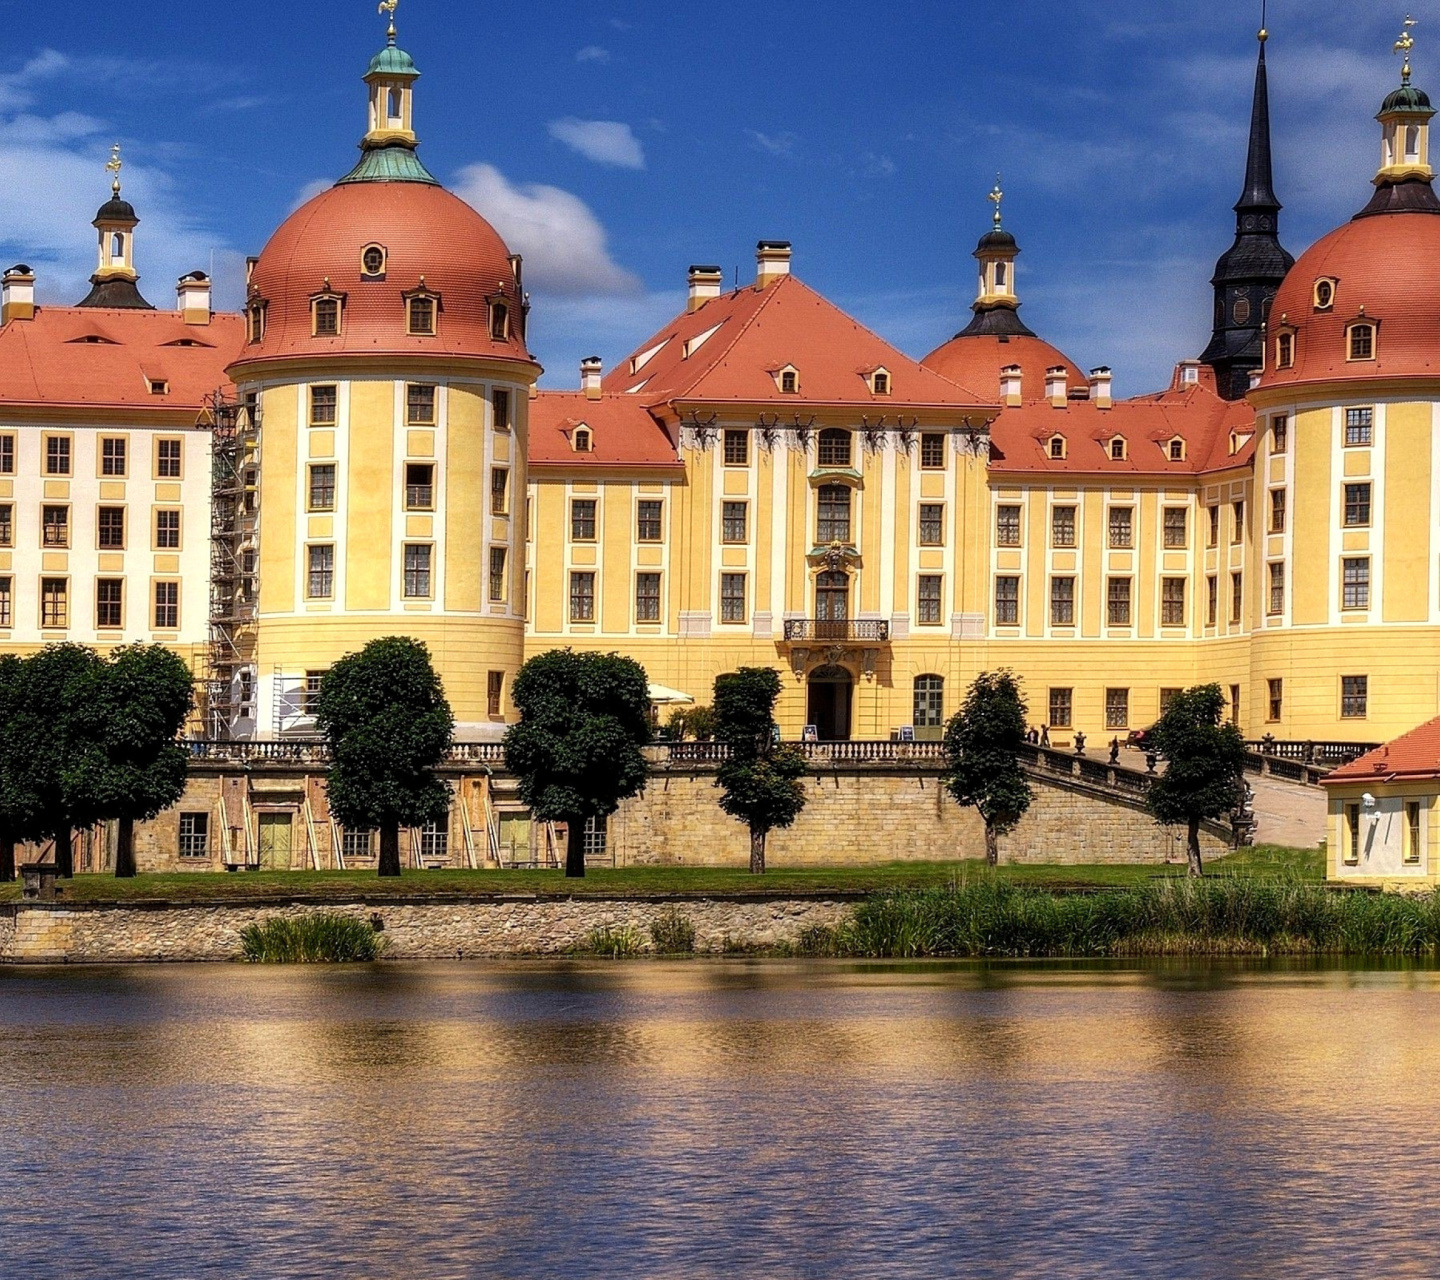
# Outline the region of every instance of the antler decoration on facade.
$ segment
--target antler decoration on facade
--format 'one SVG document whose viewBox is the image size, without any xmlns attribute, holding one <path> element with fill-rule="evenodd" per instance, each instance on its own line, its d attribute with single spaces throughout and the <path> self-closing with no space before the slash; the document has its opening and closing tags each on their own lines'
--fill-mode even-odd
<svg viewBox="0 0 1440 1280">
<path fill-rule="evenodd" d="M 717 428 L 718 414 L 713 412 L 703 422 L 698 416 L 697 411 L 691 410 L 688 421 L 682 419 L 682 431 L 688 433 L 690 445 L 703 451 L 710 449 L 719 434 Z"/>
<path fill-rule="evenodd" d="M 902 416 L 897 418 L 898 437 L 901 449 L 908 453 L 914 444 L 916 430 L 919 424 L 919 417 L 912 417 L 908 420 Z"/>
<path fill-rule="evenodd" d="M 862 415 L 862 433 L 866 450 L 872 453 L 880 451 L 884 447 L 885 437 L 885 426 L 888 415 L 882 415 L 873 425 L 869 420 L 867 415 Z"/>
<path fill-rule="evenodd" d="M 758 417 L 756 427 L 759 438 L 764 448 L 772 452 L 779 438 L 779 430 L 780 418 L 778 414 L 768 414 L 761 412 Z"/>
<path fill-rule="evenodd" d="M 812 415 L 804 422 L 798 412 L 793 415 L 793 431 L 796 442 L 801 449 L 808 448 L 809 440 L 817 420 L 815 415 Z"/>
</svg>

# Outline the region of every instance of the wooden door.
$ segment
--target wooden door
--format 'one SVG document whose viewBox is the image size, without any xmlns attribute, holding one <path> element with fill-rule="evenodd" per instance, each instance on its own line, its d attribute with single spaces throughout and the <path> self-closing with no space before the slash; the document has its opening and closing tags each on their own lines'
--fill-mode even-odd
<svg viewBox="0 0 1440 1280">
<path fill-rule="evenodd" d="M 289 870 L 291 866 L 293 831 L 293 814 L 286 812 L 264 812 L 259 814 L 259 858 L 261 870 Z"/>
</svg>

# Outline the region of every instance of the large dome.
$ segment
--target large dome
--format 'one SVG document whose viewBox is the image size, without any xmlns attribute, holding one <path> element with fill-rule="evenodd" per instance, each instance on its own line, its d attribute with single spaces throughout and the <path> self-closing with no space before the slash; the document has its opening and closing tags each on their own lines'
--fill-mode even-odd
<svg viewBox="0 0 1440 1280">
<path fill-rule="evenodd" d="M 961 334 L 927 355 L 921 364 L 984 397 L 998 397 L 1003 367 L 1018 365 L 1021 369 L 1021 395 L 1023 402 L 1044 398 L 1046 373 L 1051 367 L 1063 366 L 1066 370 L 1068 386 L 1088 386 L 1086 377 L 1074 363 L 1054 346 L 1035 336 L 1024 334 L 997 335 Z"/>
<path fill-rule="evenodd" d="M 250 301 L 265 306 L 264 338 L 246 347 L 240 361 L 344 355 L 465 356 L 531 361 L 520 332 L 522 300 L 507 247 L 496 231 L 470 205 L 437 185 L 416 181 L 349 181 L 333 187 L 303 205 L 277 229 L 253 268 Z M 439 297 L 435 334 L 417 337 L 407 332 L 407 296 L 421 290 Z M 315 337 L 311 302 L 325 292 L 342 296 L 340 334 Z M 498 301 L 509 307 L 508 335 L 501 341 L 491 336 L 491 303 Z M 364 260 L 367 247 L 383 250 L 383 269 L 367 275 Z"/>
<path fill-rule="evenodd" d="M 1266 388 L 1329 380 L 1433 376 L 1440 368 L 1440 216 L 1425 211 L 1362 216 L 1330 233 L 1303 254 L 1286 277 L 1271 308 L 1266 370 L 1260 385 Z M 1350 361 L 1347 328 L 1362 318 L 1376 324 L 1374 359 Z M 1295 334 L 1293 367 L 1276 369 L 1276 337 L 1292 329 Z M 1334 280 L 1333 304 L 1326 310 L 1317 310 L 1316 284 L 1322 280 Z"/>
</svg>

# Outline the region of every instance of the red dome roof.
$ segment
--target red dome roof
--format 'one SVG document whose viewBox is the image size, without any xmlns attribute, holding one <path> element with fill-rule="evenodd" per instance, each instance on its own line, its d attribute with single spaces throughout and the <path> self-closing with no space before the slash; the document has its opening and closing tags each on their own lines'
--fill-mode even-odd
<svg viewBox="0 0 1440 1280">
<path fill-rule="evenodd" d="M 1286 277 L 1271 308 L 1264 388 L 1336 379 L 1434 376 L 1440 369 L 1440 217 L 1432 213 L 1409 212 L 1362 217 L 1333 231 L 1303 254 Z M 1350 362 L 1346 328 L 1360 317 L 1376 323 L 1375 360 Z M 1275 369 L 1275 337 L 1288 325 L 1296 331 L 1294 367 Z M 1322 277 L 1337 280 L 1333 305 L 1328 311 L 1315 311 L 1314 286 Z"/>
<path fill-rule="evenodd" d="M 1001 335 L 974 334 L 953 338 L 920 361 L 926 367 L 986 398 L 1000 396 L 1001 369 L 1013 365 L 1021 366 L 1021 393 L 1023 401 L 1044 399 L 1046 372 L 1052 367 L 1065 366 L 1068 386 L 1088 386 L 1086 375 L 1057 348 L 1037 337 L 1017 334 Z"/>
<path fill-rule="evenodd" d="M 467 203 L 436 185 L 398 182 L 350 182 L 327 190 L 301 207 L 275 232 L 253 269 L 251 297 L 267 303 L 264 339 L 245 348 L 239 361 L 343 355 L 467 356 L 531 361 L 519 332 L 521 302 L 507 248 L 497 232 Z M 440 297 L 435 336 L 408 335 L 405 295 L 423 288 Z M 344 297 L 341 334 L 331 337 L 312 336 L 311 301 L 328 287 Z M 489 300 L 501 295 L 510 308 L 509 337 L 503 341 L 491 340 Z M 362 276 L 362 252 L 369 245 L 381 245 L 387 253 L 383 279 Z"/>
</svg>

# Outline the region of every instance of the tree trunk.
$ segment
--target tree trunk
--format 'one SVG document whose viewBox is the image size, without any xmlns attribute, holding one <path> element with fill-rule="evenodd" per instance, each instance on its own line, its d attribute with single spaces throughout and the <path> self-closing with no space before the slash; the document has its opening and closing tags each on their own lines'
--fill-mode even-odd
<svg viewBox="0 0 1440 1280">
<path fill-rule="evenodd" d="M 378 876 L 398 878 L 402 875 L 399 842 L 399 824 L 391 823 L 380 827 L 380 849 L 378 863 Z"/>
<path fill-rule="evenodd" d="M 998 867 L 998 838 L 991 824 L 987 822 L 985 826 L 985 844 L 987 865 L 991 867 Z"/>
<path fill-rule="evenodd" d="M 586 873 L 584 847 L 585 820 L 581 818 L 571 818 L 566 820 L 567 836 L 565 878 L 584 878 Z"/>
<path fill-rule="evenodd" d="M 60 878 L 73 878 L 74 871 L 73 856 L 72 830 L 68 824 L 56 831 L 55 838 L 54 862 L 57 868 L 57 873 Z"/>
<path fill-rule="evenodd" d="M 1190 819 L 1188 825 L 1187 848 L 1189 875 L 1193 877 L 1201 877 L 1203 873 L 1201 850 L 1199 838 L 1199 828 L 1200 824 L 1198 819 Z"/>
<path fill-rule="evenodd" d="M 765 859 L 767 834 L 765 830 L 751 825 L 750 832 L 751 848 L 750 853 L 750 873 L 755 874 L 764 874 L 766 870 Z"/>
<path fill-rule="evenodd" d="M 0 831 L 0 882 L 13 882 L 16 878 L 15 847 L 15 840 L 6 832 Z"/>
<path fill-rule="evenodd" d="M 118 820 L 115 871 L 116 878 L 133 878 L 137 875 L 134 851 L 134 819 L 126 817 Z"/>
</svg>

